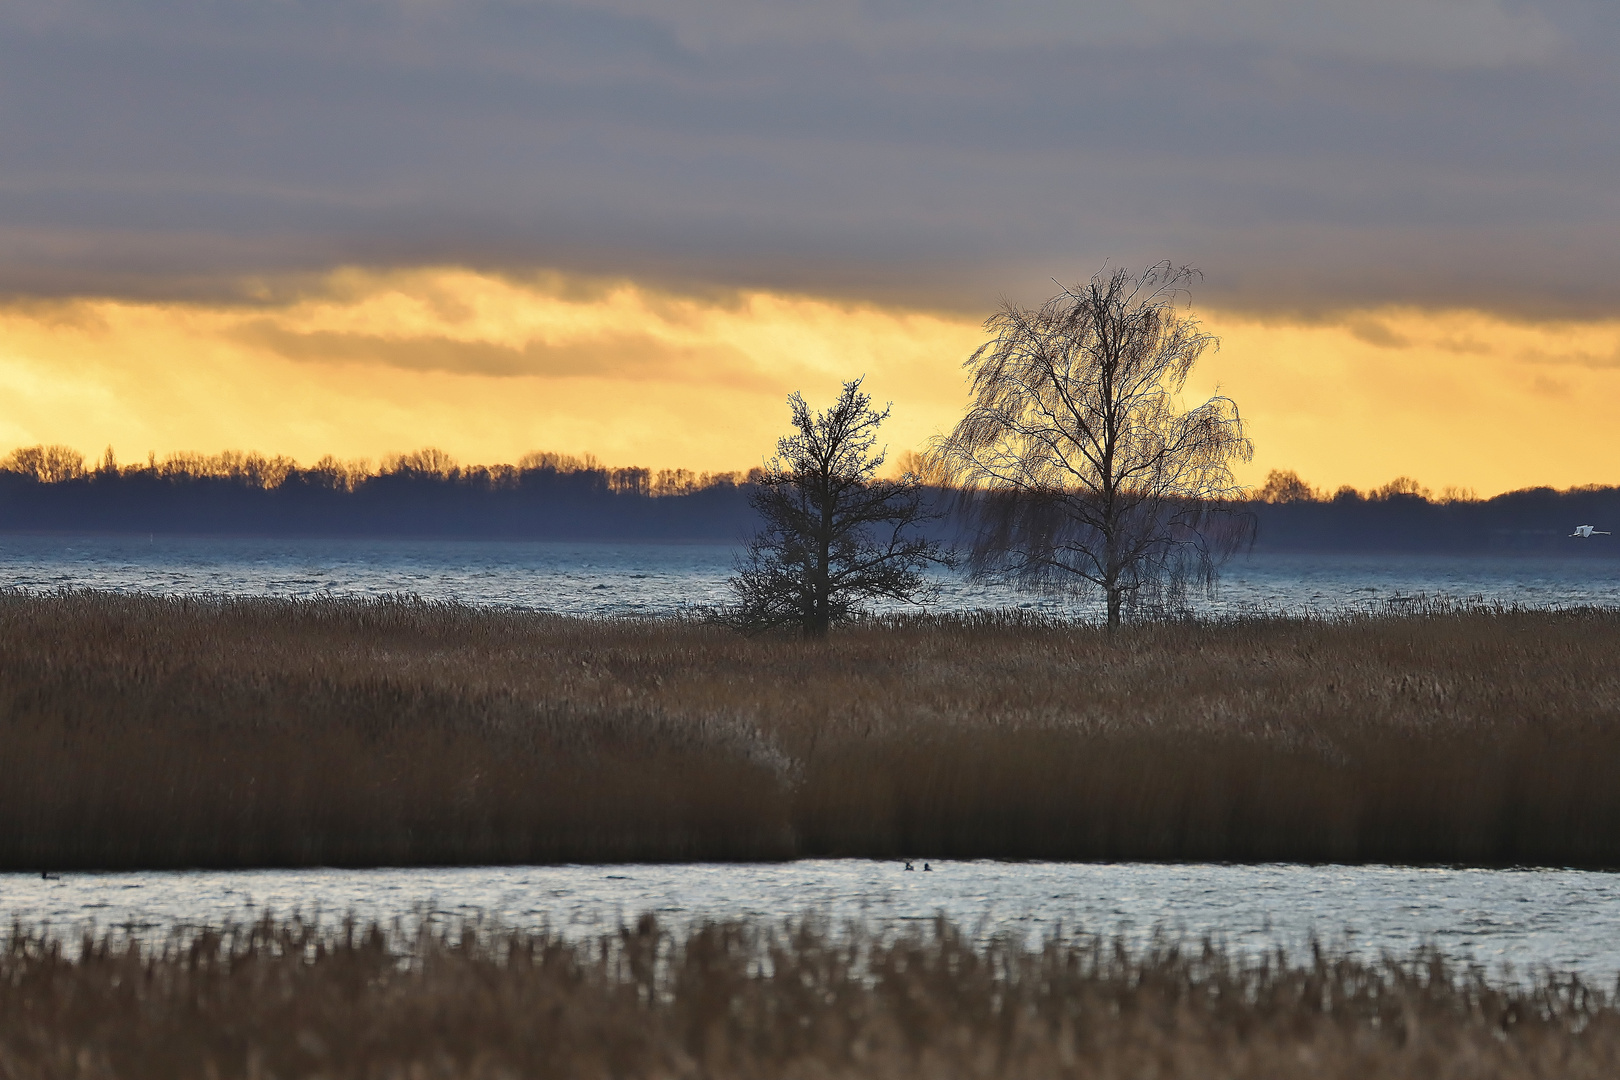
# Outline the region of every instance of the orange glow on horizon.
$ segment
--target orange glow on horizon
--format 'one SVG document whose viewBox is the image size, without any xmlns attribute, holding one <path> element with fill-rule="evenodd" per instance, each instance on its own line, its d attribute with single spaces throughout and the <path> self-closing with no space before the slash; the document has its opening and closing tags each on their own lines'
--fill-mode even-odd
<svg viewBox="0 0 1620 1080">
<path fill-rule="evenodd" d="M 0 309 L 0 448 L 62 442 L 96 459 L 109 443 L 123 462 L 179 451 L 255 450 L 311 463 L 323 455 L 370 459 L 432 445 L 468 463 L 512 462 L 531 449 L 595 455 L 606 464 L 717 471 L 749 468 L 768 456 L 787 423 L 786 394 L 801 389 L 814 406 L 831 400 L 841 380 L 864 374 L 874 399 L 895 405 L 885 432 L 892 460 L 954 424 L 967 399 L 962 361 L 982 339 L 978 318 L 759 292 L 682 296 L 637 285 L 544 275 L 521 281 L 452 268 L 334 273 L 319 291 L 278 305 L 165 304 L 101 299 L 17 303 Z M 1320 488 L 1377 486 L 1398 475 L 1487 494 L 1532 485 L 1620 484 L 1620 456 L 1608 434 L 1620 392 L 1620 322 L 1524 323 L 1473 311 L 1365 310 L 1322 322 L 1264 320 L 1200 308 L 1197 313 L 1223 342 L 1195 371 L 1188 398 L 1220 390 L 1237 400 L 1258 450 L 1240 479 L 1257 485 L 1271 468 L 1293 469 Z"/>
</svg>

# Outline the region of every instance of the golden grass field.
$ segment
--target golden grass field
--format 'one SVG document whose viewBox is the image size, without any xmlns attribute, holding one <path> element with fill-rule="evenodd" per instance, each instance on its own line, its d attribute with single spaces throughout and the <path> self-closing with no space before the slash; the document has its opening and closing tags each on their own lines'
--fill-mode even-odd
<svg viewBox="0 0 1620 1080">
<path fill-rule="evenodd" d="M 1620 1011 L 1611 995 L 1565 975 L 1512 984 L 1449 966 L 1432 952 L 1371 962 L 1319 950 L 1300 957 L 1236 957 L 1214 947 L 1164 941 L 1137 950 L 1094 938 L 974 942 L 946 923 L 891 939 L 810 922 L 710 924 L 671 932 L 646 917 L 615 935 L 573 943 L 540 933 L 317 927 L 290 920 L 184 936 L 143 948 L 104 937 L 77 942 L 17 929 L 0 954 L 0 1074 L 11 1080 L 254 1080 L 268 1077 L 389 1080 L 606 1077 L 829 1080 L 836 1078 L 1065 1078 L 1185 1080 L 1606 1080 L 1620 1074 Z"/>
<path fill-rule="evenodd" d="M 0 866 L 8 869 L 767 859 L 812 855 L 1090 859 L 1371 861 L 1620 866 L 1620 612 L 1454 610 L 1379 617 L 1152 623 L 1118 632 L 995 616 L 876 621 L 838 631 L 824 642 L 745 637 L 699 621 L 588 620 L 415 601 L 185 599 L 75 592 L 46 596 L 0 593 Z"/>
</svg>

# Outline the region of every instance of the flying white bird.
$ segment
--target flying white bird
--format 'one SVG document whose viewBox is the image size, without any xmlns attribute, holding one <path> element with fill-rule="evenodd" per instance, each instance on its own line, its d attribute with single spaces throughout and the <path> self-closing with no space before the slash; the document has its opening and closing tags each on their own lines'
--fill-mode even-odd
<svg viewBox="0 0 1620 1080">
<path fill-rule="evenodd" d="M 1593 525 L 1578 525 L 1574 533 L 1570 534 L 1571 537 L 1590 538 L 1595 535 L 1610 535 L 1609 531 L 1597 530 Z"/>
</svg>

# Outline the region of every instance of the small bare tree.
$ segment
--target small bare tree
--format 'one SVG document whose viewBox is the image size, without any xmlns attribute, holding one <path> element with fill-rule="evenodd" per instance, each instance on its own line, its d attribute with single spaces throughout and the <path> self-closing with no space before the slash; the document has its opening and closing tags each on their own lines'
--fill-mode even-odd
<svg viewBox="0 0 1620 1080">
<path fill-rule="evenodd" d="M 779 439 L 776 455 L 754 479 L 750 502 L 765 524 L 752 539 L 730 582 L 738 602 L 727 611 L 728 621 L 748 631 L 796 626 L 806 637 L 824 637 L 830 627 L 854 615 L 863 601 L 881 596 L 905 603 L 925 603 L 938 593 L 922 572 L 931 564 L 951 565 L 952 557 L 938 543 L 918 533 L 916 526 L 936 516 L 926 509 L 920 480 L 909 473 L 894 481 L 874 478 L 886 455 L 872 452 L 878 428 L 890 410 L 874 411 L 859 379 L 845 383 L 839 399 L 827 411 L 813 414 L 799 392 L 788 398 L 796 434 Z"/>
<path fill-rule="evenodd" d="M 1220 564 L 1251 535 L 1251 521 L 1225 504 L 1240 493 L 1230 464 L 1251 459 L 1252 449 L 1234 402 L 1219 395 L 1188 411 L 1178 407 L 1178 396 L 1198 358 L 1217 340 L 1176 306 L 1196 272 L 1164 263 L 1136 276 L 1122 268 L 1054 297 L 1036 311 L 1007 304 L 984 324 L 992 336 L 964 364 L 972 373 L 973 400 L 966 416 L 931 448 L 930 464 L 962 491 L 962 506 L 976 526 L 967 564 L 976 577 L 1000 578 L 1037 591 L 1103 594 L 1110 629 L 1144 600 L 1179 601 L 1192 582 L 1213 590 Z"/>
</svg>

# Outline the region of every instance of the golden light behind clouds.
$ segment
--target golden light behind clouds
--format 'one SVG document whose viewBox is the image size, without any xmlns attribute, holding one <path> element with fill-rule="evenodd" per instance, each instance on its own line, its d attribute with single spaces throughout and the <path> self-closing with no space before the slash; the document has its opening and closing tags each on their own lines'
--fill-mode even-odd
<svg viewBox="0 0 1620 1080">
<path fill-rule="evenodd" d="M 898 404 L 887 434 L 897 448 L 922 442 L 944 403 L 960 398 L 960 376 L 950 359 L 970 350 L 975 328 L 960 321 L 765 294 L 678 297 L 633 286 L 543 278 L 521 283 L 454 269 L 377 274 L 341 273 L 318 295 L 275 307 L 213 307 L 86 300 L 12 307 L 0 315 L 0 446 L 59 441 L 92 453 L 111 442 L 121 459 L 185 449 L 251 448 L 311 461 L 323 454 L 370 458 L 431 443 L 468 462 L 512 461 L 532 449 L 595 453 L 603 461 L 714 470 L 750 467 L 768 453 L 786 421 L 785 395 L 798 388 L 813 398 L 832 396 L 841 379 L 867 372 L 873 395 Z"/>
<path fill-rule="evenodd" d="M 1411 476 L 1437 490 L 1447 486 L 1471 488 L 1484 495 L 1525 487 L 1620 483 L 1620 456 L 1612 416 L 1620 395 L 1620 322 L 1524 323 L 1468 311 L 1431 312 L 1394 309 L 1351 314 L 1330 325 L 1286 324 L 1214 317 L 1208 320 L 1223 338 L 1222 352 L 1204 365 L 1199 389 L 1207 389 L 1216 374 L 1252 423 L 1257 469 L 1292 468 L 1317 485 L 1372 487 L 1399 475 Z"/>
<path fill-rule="evenodd" d="M 300 299 L 258 306 L 216 306 L 85 299 L 19 304 L 0 309 L 0 448 L 56 441 L 97 456 L 109 442 L 123 461 L 181 450 L 255 449 L 311 462 L 324 454 L 369 458 L 434 444 L 469 462 L 513 461 L 530 449 L 593 453 L 607 463 L 714 470 L 747 468 L 768 455 L 786 423 L 785 396 L 801 389 L 814 405 L 830 400 L 841 380 L 865 373 L 875 399 L 895 402 L 886 437 L 893 452 L 918 447 L 954 422 L 966 399 L 961 362 L 982 339 L 977 318 L 757 292 L 679 296 L 630 283 L 542 275 L 520 281 L 451 268 L 375 273 L 345 270 Z M 1620 453 L 1612 446 L 1610 412 L 1620 395 L 1620 323 L 1519 323 L 1475 312 L 1391 310 L 1352 313 L 1331 322 L 1260 321 L 1199 309 L 1224 346 L 1203 361 L 1189 395 L 1222 390 L 1238 401 L 1258 448 L 1244 479 L 1257 483 L 1269 468 L 1294 468 L 1317 486 L 1373 486 L 1405 473 L 1435 488 L 1462 485 L 1486 494 L 1521 486 L 1620 482 Z"/>
</svg>

